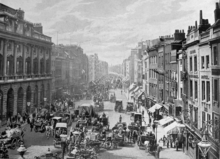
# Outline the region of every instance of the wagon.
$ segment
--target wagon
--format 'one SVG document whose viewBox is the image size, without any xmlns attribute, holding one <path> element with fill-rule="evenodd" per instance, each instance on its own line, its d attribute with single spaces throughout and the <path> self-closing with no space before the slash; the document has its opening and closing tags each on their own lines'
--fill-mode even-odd
<svg viewBox="0 0 220 159">
<path fill-rule="evenodd" d="M 63 135 L 67 135 L 67 123 L 57 123 L 55 129 L 54 143 L 54 147 L 57 148 L 59 146 L 61 146 L 61 139 L 60 135 L 62 134 Z"/>
</svg>

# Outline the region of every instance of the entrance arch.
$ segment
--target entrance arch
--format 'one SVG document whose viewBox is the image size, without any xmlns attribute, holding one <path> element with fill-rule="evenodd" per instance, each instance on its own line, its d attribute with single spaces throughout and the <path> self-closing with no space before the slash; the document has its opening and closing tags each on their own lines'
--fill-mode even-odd
<svg viewBox="0 0 220 159">
<path fill-rule="evenodd" d="M 21 86 L 18 90 L 17 103 L 17 114 L 18 112 L 21 116 L 23 112 L 23 102 L 24 92 L 22 87 Z"/>
<path fill-rule="evenodd" d="M 8 91 L 7 96 L 7 107 L 6 112 L 7 118 L 11 118 L 13 116 L 14 108 L 14 91 L 11 87 Z"/>
<path fill-rule="evenodd" d="M 28 86 L 26 92 L 26 100 L 27 104 L 29 101 L 31 104 L 31 88 L 32 87 Z M 26 104 L 27 105 L 26 110 L 28 114 L 30 111 L 30 105 Z"/>
</svg>

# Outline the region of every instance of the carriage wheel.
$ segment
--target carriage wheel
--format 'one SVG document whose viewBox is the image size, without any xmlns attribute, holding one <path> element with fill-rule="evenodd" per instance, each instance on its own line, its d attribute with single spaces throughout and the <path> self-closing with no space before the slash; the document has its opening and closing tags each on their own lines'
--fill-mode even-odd
<svg viewBox="0 0 220 159">
<path fill-rule="evenodd" d="M 11 148 L 13 151 L 16 147 L 17 143 L 17 139 L 13 138 L 15 139 L 12 139 L 11 144 Z"/>
</svg>

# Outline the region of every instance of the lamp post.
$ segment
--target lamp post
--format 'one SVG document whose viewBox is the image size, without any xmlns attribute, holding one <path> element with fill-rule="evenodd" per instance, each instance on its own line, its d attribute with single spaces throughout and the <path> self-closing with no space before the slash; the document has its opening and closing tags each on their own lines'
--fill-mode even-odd
<svg viewBox="0 0 220 159">
<path fill-rule="evenodd" d="M 61 141 L 62 155 L 62 159 L 64 159 L 65 152 L 67 139 L 67 135 L 66 134 L 62 134 L 60 135 Z"/>
<path fill-rule="evenodd" d="M 207 129 L 203 132 L 202 136 L 203 134 L 202 139 L 203 140 L 198 143 L 198 146 L 201 152 L 204 159 L 205 159 L 208 152 L 210 150 L 211 144 L 208 140 L 208 136 L 209 134 Z"/>
</svg>

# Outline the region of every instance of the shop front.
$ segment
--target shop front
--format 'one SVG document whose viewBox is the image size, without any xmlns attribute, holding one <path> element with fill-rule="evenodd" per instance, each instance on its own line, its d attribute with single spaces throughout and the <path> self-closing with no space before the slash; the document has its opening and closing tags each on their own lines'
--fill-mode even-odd
<svg viewBox="0 0 220 159">
<path fill-rule="evenodd" d="M 186 132 L 185 130 L 184 135 L 185 140 L 184 138 L 185 144 L 184 143 L 185 147 L 186 153 L 191 159 L 202 159 L 201 153 L 197 144 L 201 141 L 201 135 L 197 133 L 194 129 L 190 128 L 187 124 L 186 126 L 186 130 L 185 128 Z"/>
</svg>

